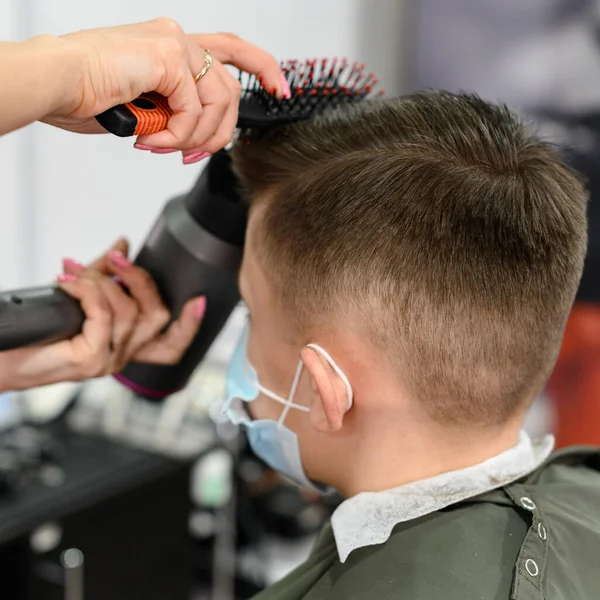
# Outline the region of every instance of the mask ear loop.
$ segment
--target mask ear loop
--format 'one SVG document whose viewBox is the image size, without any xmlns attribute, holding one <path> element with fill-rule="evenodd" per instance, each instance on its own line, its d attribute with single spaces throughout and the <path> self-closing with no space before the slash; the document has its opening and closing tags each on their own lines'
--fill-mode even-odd
<svg viewBox="0 0 600 600">
<path fill-rule="evenodd" d="M 301 360 L 298 363 L 295 374 L 290 391 L 289 396 L 281 415 L 279 419 L 278 425 L 282 424 L 287 414 L 292 406 L 301 410 L 308 412 L 310 408 L 299 405 L 293 404 L 293 399 L 299 382 L 300 376 L 304 366 Z"/>
<path fill-rule="evenodd" d="M 261 385 L 260 383 L 256 384 L 259 391 L 268 397 L 284 405 L 284 408 L 277 422 L 278 426 L 282 424 L 287 414 L 292 407 L 305 412 L 309 412 L 310 408 L 300 405 L 294 404 L 293 400 L 299 381 L 299 380 L 304 364 L 299 360 L 289 394 L 288 399 L 284 399 Z"/>
<path fill-rule="evenodd" d="M 257 381 L 257 387 L 261 393 L 285 406 L 277 422 L 278 427 L 282 424 L 287 414 L 292 407 L 305 412 L 309 412 L 310 408 L 300 405 L 294 404 L 293 400 L 299 381 L 301 373 L 304 367 L 301 359 L 298 363 L 293 381 L 291 386 L 289 395 L 287 400 L 281 397 L 264 387 Z M 345 374 L 339 367 L 328 353 L 321 347 L 315 344 L 308 344 L 307 347 L 312 348 L 324 357 L 336 373 L 342 380 L 346 388 L 347 396 L 347 410 L 350 409 L 353 403 L 353 390 Z"/>
<path fill-rule="evenodd" d="M 347 410 L 349 410 L 353 403 L 353 391 L 351 386 L 345 374 L 338 366 L 329 354 L 321 347 L 316 344 L 308 344 L 307 347 L 311 348 L 316 351 L 324 357 L 336 373 L 342 380 L 346 388 L 347 396 Z"/>
<path fill-rule="evenodd" d="M 257 388 L 261 393 L 283 405 L 287 408 L 292 407 L 302 411 L 308 412 L 310 409 L 304 406 L 294 404 L 292 400 L 295 393 L 303 366 L 302 362 L 300 361 L 297 367 L 290 391 L 288 399 L 283 398 L 261 385 L 259 381 L 257 384 Z"/>
</svg>

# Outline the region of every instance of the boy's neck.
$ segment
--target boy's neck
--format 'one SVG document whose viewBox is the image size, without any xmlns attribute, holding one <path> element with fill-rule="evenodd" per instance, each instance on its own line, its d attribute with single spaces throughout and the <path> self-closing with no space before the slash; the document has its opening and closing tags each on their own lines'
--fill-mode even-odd
<svg viewBox="0 0 600 600">
<path fill-rule="evenodd" d="M 498 430 L 487 430 L 469 434 L 458 432 L 451 436 L 434 428 L 426 433 L 414 431 L 410 435 L 398 434 L 378 437 L 377 443 L 370 452 L 363 447 L 358 457 L 354 457 L 354 465 L 347 465 L 343 472 L 347 475 L 346 480 L 335 484 L 339 492 L 347 498 L 365 491 L 381 491 L 398 487 L 409 483 L 426 479 L 445 473 L 470 467 L 479 464 L 508 450 L 517 444 L 521 422 L 517 421 Z"/>
</svg>

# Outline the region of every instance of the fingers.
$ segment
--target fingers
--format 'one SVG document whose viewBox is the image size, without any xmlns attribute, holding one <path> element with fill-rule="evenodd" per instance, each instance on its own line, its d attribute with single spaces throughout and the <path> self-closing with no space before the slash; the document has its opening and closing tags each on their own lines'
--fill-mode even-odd
<svg viewBox="0 0 600 600">
<path fill-rule="evenodd" d="M 70 258 L 64 258 L 62 262 L 63 268 L 63 273 L 69 275 L 76 275 L 82 272 L 87 268 L 85 266 L 74 259 Z"/>
<path fill-rule="evenodd" d="M 122 288 L 111 278 L 92 270 L 86 270 L 82 276 L 83 280 L 90 279 L 97 282 L 110 306 L 113 317 L 112 324 L 112 331 L 109 344 L 110 360 L 106 370 L 111 373 L 122 369 L 128 361 L 127 349 L 131 338 L 136 328 L 139 312 L 138 306 L 134 300 L 124 292 Z"/>
<path fill-rule="evenodd" d="M 143 25 L 157 42 L 159 48 L 157 53 L 160 63 L 164 65 L 163 74 L 159 82 L 155 87 L 155 91 L 168 98 L 168 102 L 173 114 L 169 120 L 165 130 L 155 134 L 138 137 L 137 144 L 163 150 L 178 149 L 183 149 L 193 133 L 202 113 L 202 108 L 191 72 L 188 50 L 183 30 L 177 22 L 169 18 L 161 17 L 148 22 Z"/>
<path fill-rule="evenodd" d="M 198 332 L 206 310 L 206 300 L 203 296 L 188 301 L 184 306 L 178 319 L 172 323 L 164 334 L 140 348 L 133 359 L 140 362 L 160 364 L 177 364 Z"/>
<path fill-rule="evenodd" d="M 222 140 L 221 146 L 206 147 L 207 142 L 214 136 L 227 112 L 231 99 L 231 95 L 218 69 L 219 65 L 217 61 L 213 61 L 211 68 L 196 85 L 198 95 L 203 107 L 203 113 L 189 141 L 189 149 L 199 148 L 203 151 L 212 153 L 224 147 L 230 140 L 233 133 L 233 127 L 229 136 Z"/>
<path fill-rule="evenodd" d="M 124 238 L 119 238 L 106 252 L 87 266 L 87 268 L 99 271 L 103 273 L 108 273 L 109 255 L 112 252 L 118 252 L 126 257 L 128 256 L 129 248 L 128 241 Z"/>
<path fill-rule="evenodd" d="M 96 377 L 105 374 L 110 350 L 110 343 L 112 334 L 113 316 L 111 306 L 97 280 L 77 278 L 71 275 L 66 275 L 58 278 L 59 286 L 69 295 L 79 300 L 86 319 L 83 325 L 82 334 L 73 339 L 71 343 L 71 363 L 68 368 L 78 375 L 74 378 Z"/>
<path fill-rule="evenodd" d="M 216 34 L 190 34 L 186 36 L 201 48 L 209 48 L 214 57 L 224 64 L 230 64 L 241 70 L 255 75 L 262 81 L 263 85 L 268 91 L 276 93 L 277 97 L 284 98 L 289 90 L 283 83 L 281 70 L 277 61 L 271 54 L 230 33 L 220 33 Z"/>
<path fill-rule="evenodd" d="M 80 300 L 86 316 L 82 334 L 70 341 L 77 378 L 94 377 L 122 370 L 125 365 L 133 360 L 158 364 L 174 364 L 179 361 L 197 333 L 206 309 L 206 301 L 204 297 L 193 299 L 185 304 L 178 318 L 163 332 L 170 319 L 170 313 L 164 305 L 156 285 L 147 272 L 133 264 L 120 251 L 112 251 L 96 262 L 104 271 L 87 268 L 74 261 L 65 260 L 65 269 L 68 273 L 59 277 L 60 285 L 69 293 Z M 116 283 L 114 275 L 122 282 L 123 287 Z"/>
<path fill-rule="evenodd" d="M 127 362 L 132 360 L 158 364 L 174 364 L 179 361 L 197 333 L 206 309 L 206 299 L 203 297 L 190 300 L 184 306 L 179 316 L 164 333 L 161 333 L 170 320 L 170 314 L 161 299 L 157 287 L 147 272 L 131 263 L 121 255 L 114 252 L 109 255 L 112 272 L 121 279 L 138 305 L 139 312 L 134 331 L 129 341 L 125 355 Z"/>
<path fill-rule="evenodd" d="M 156 285 L 146 271 L 134 265 L 120 251 L 112 250 L 95 263 L 103 271 L 87 268 L 69 259 L 65 260 L 65 270 L 70 272 L 59 279 L 67 291 L 82 301 L 82 307 L 87 316 L 82 335 L 72 341 L 73 354 L 77 356 L 78 367 L 93 377 L 121 371 L 140 348 L 155 340 L 160 339 L 160 334 L 169 321 L 171 315 L 162 302 Z M 166 346 L 159 345 L 155 356 L 165 356 L 170 360 L 174 355 L 172 350 L 164 353 Z M 112 275 L 116 275 L 127 291 L 115 281 Z"/>
<path fill-rule="evenodd" d="M 275 59 L 268 53 L 231 34 L 185 35 L 187 61 L 175 78 L 176 84 L 166 81 L 157 91 L 167 96 L 174 113 L 169 122 L 166 130 L 151 135 L 139 136 L 136 146 L 165 151 L 176 148 L 184 151 L 184 163 L 188 164 L 204 158 L 226 146 L 231 139 L 237 123 L 240 93 L 240 83 L 223 65 L 219 59 L 259 77 L 264 87 L 281 98 L 289 96 L 289 88 Z M 213 58 L 212 66 L 199 82 L 195 83 L 195 77 L 204 67 L 203 52 L 209 47 Z"/>
<path fill-rule="evenodd" d="M 199 154 L 206 153 L 211 154 L 216 152 L 225 146 L 230 142 L 235 128 L 237 124 L 240 93 L 240 83 L 228 73 L 224 66 L 217 61 L 213 61 L 212 67 L 206 75 L 197 85 L 204 112 L 190 141 L 194 146 L 193 150 L 184 151 L 184 163 L 195 162 Z"/>
<path fill-rule="evenodd" d="M 84 299 L 88 304 L 82 306 L 87 317 L 80 341 L 74 340 L 80 360 L 85 363 L 92 354 L 96 365 L 93 376 L 120 371 L 131 360 L 134 353 L 142 346 L 158 336 L 169 320 L 169 312 L 162 303 L 157 287 L 147 272 L 134 265 L 119 250 L 112 250 L 94 262 L 96 269 L 87 268 L 71 259 L 64 260 L 65 274 L 62 278 L 62 285 L 71 286 L 79 299 L 84 290 L 88 290 Z M 126 243 L 120 239 L 113 247 L 127 248 Z M 112 275 L 116 275 L 127 291 L 116 282 Z M 85 309 L 90 304 L 90 310 Z"/>
<path fill-rule="evenodd" d="M 225 146 L 231 141 L 233 132 L 237 125 L 241 92 L 241 83 L 230 75 L 222 64 L 218 63 L 218 66 L 224 74 L 225 82 L 228 88 L 230 96 L 228 106 L 216 132 L 213 136 L 203 147 L 212 154 Z"/>
<path fill-rule="evenodd" d="M 237 121 L 237 103 L 240 93 L 234 94 L 236 81 L 217 60 L 213 60 L 211 67 L 197 84 L 194 80 L 194 75 L 202 70 L 204 63 L 199 50 L 195 46 L 189 49 L 190 57 L 187 79 L 193 86 L 193 91 L 201 108 L 201 115 L 194 121 L 192 131 L 186 131 L 186 136 L 174 140 L 170 137 L 173 130 L 172 122 L 176 115 L 170 119 L 167 130 L 147 136 L 139 136 L 137 144 L 158 147 L 174 147 L 187 151 L 187 156 L 201 152 L 213 153 L 221 149 L 231 140 Z M 236 119 L 232 122 L 231 115 L 227 121 L 227 127 L 221 130 L 221 134 L 216 137 L 224 118 L 228 113 L 233 98 L 236 98 L 235 109 Z"/>
<path fill-rule="evenodd" d="M 182 45 L 183 55 L 175 74 L 166 73 L 170 78 L 156 86 L 156 91 L 166 97 L 173 114 L 168 121 L 167 129 L 154 134 L 139 136 L 137 140 L 137 144 L 163 149 L 170 149 L 174 148 L 183 149 L 190 146 L 189 141 L 203 112 L 203 108 L 199 98 L 187 56 L 187 49 Z"/>
<path fill-rule="evenodd" d="M 170 318 L 170 314 L 162 301 L 155 283 L 146 271 L 134 265 L 117 252 L 111 252 L 109 256 L 111 270 L 124 284 L 137 304 L 139 311 L 135 327 L 128 344 L 124 360 L 162 364 L 174 364 L 179 361 L 197 333 L 206 309 L 206 299 L 202 297 L 188 301 L 184 306 L 178 318 L 162 333 Z"/>
<path fill-rule="evenodd" d="M 148 273 L 144 270 L 134 265 L 119 252 L 110 252 L 108 256 L 109 264 L 107 268 L 120 279 L 137 305 L 138 315 L 135 328 L 129 341 L 126 353 L 129 359 L 139 348 L 153 339 L 160 333 L 170 320 L 170 314 L 161 299 L 157 286 Z"/>
<path fill-rule="evenodd" d="M 76 275 L 82 273 L 85 269 L 89 269 L 103 273 L 108 274 L 112 272 L 109 266 L 110 262 L 109 255 L 112 252 L 117 252 L 126 257 L 128 254 L 128 244 L 127 240 L 123 238 L 119 238 L 111 247 L 108 251 L 88 265 L 86 266 L 72 258 L 63 258 L 63 273 L 67 274 Z"/>
<path fill-rule="evenodd" d="M 136 302 L 130 298 L 114 280 L 99 272 L 87 269 L 76 276 L 70 275 L 62 276 L 60 280 L 66 291 L 80 300 L 82 308 L 86 315 L 81 337 L 81 343 L 74 341 L 78 346 L 80 368 L 85 363 L 93 363 L 90 368 L 94 376 L 115 372 L 121 369 L 128 361 L 127 350 L 130 338 L 135 330 L 139 312 Z"/>
</svg>

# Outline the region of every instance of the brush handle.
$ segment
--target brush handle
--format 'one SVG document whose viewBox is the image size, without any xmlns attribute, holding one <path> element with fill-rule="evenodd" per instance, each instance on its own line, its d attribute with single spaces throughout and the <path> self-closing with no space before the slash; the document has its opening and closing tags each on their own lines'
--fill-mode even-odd
<svg viewBox="0 0 600 600">
<path fill-rule="evenodd" d="M 142 95 L 131 102 L 113 107 L 102 113 L 95 118 L 108 132 L 120 137 L 127 137 L 151 134 L 164 130 L 167 126 L 169 118 L 174 114 L 168 104 L 167 98 L 155 92 Z"/>
<path fill-rule="evenodd" d="M 166 129 L 172 111 L 169 106 L 167 98 L 157 93 L 143 95 L 130 103 L 116 106 L 96 116 L 97 121 L 110 133 L 120 137 L 129 137 L 156 133 Z M 270 114 L 263 105 L 257 102 L 250 102 L 246 100 L 240 103 L 238 118 L 236 126 L 240 128 L 262 129 L 268 126 L 276 125 L 281 122 L 292 122 L 305 117 L 305 112 L 299 111 L 295 114 L 286 113 L 283 118 L 276 114 Z"/>
<path fill-rule="evenodd" d="M 68 339 L 80 333 L 85 319 L 85 315 L 78 300 L 74 299 L 57 286 L 47 286 L 4 292 L 0 293 L 0 351 L 9 350 L 31 345 Z"/>
</svg>

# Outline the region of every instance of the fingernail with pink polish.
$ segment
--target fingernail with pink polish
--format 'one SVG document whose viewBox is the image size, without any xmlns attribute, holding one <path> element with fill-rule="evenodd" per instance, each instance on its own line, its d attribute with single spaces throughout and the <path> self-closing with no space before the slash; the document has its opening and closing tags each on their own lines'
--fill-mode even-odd
<svg viewBox="0 0 600 600">
<path fill-rule="evenodd" d="M 284 99 L 290 99 L 291 97 L 291 92 L 288 81 L 287 81 L 286 77 L 282 74 L 281 75 L 281 91 Z"/>
<path fill-rule="evenodd" d="M 140 150 L 149 151 L 157 150 L 157 148 L 143 144 L 135 143 L 133 147 Z"/>
<path fill-rule="evenodd" d="M 194 313 L 197 319 L 202 319 L 205 313 L 206 309 L 206 297 L 202 297 L 198 299 L 197 298 L 194 309 Z"/>
<path fill-rule="evenodd" d="M 176 149 L 166 149 L 158 148 L 156 149 L 151 149 L 151 153 L 156 154 L 168 154 L 173 153 L 177 151 Z"/>
<path fill-rule="evenodd" d="M 63 269 L 65 270 L 69 270 L 80 271 L 85 269 L 85 266 L 73 259 L 69 258 L 64 258 L 62 262 L 63 262 Z"/>
<path fill-rule="evenodd" d="M 188 155 L 183 157 L 183 164 L 187 165 L 188 164 L 196 163 L 212 155 L 208 152 L 201 152 L 203 153 L 199 153 Z"/>
<path fill-rule="evenodd" d="M 56 277 L 56 280 L 60 283 L 72 283 L 76 281 L 77 281 L 77 277 L 73 275 L 69 274 L 61 274 Z"/>
<path fill-rule="evenodd" d="M 132 263 L 119 251 L 111 251 L 108 255 L 110 261 L 116 265 L 123 268 L 129 267 Z"/>
</svg>

